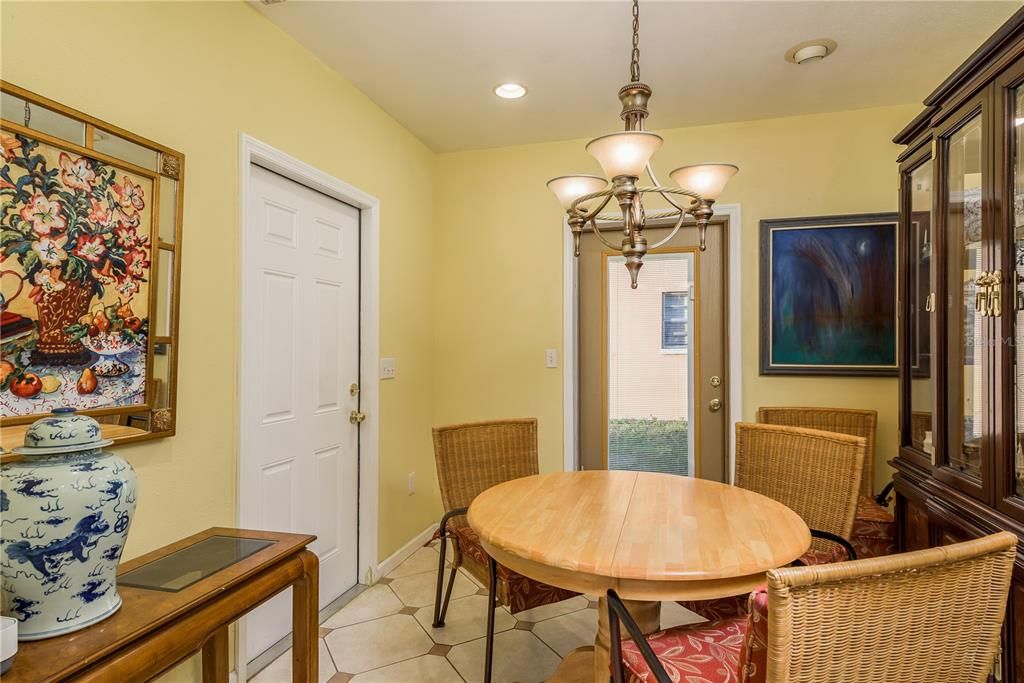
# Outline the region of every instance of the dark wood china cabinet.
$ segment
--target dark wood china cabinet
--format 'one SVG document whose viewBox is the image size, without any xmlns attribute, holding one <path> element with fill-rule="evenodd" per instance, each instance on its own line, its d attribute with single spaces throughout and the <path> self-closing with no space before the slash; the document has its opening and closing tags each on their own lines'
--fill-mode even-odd
<svg viewBox="0 0 1024 683">
<path fill-rule="evenodd" d="M 893 462 L 900 549 L 909 550 L 951 543 L 1004 529 L 1021 537 L 999 660 L 994 663 L 992 680 L 1024 682 L 1024 9 L 1020 10 L 924 101 L 925 109 L 893 140 L 907 147 L 899 158 L 900 216 L 899 303 L 901 446 Z"/>
</svg>

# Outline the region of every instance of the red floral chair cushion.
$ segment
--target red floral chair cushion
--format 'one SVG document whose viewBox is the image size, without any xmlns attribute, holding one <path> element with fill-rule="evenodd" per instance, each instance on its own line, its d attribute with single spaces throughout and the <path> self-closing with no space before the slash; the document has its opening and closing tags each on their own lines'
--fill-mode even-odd
<svg viewBox="0 0 1024 683">
<path fill-rule="evenodd" d="M 497 568 L 498 580 L 507 586 L 507 600 L 510 611 L 514 614 L 531 608 L 562 601 L 579 595 L 578 593 L 549 585 L 526 577 L 498 563 Z M 489 559 L 480 542 L 477 534 L 469 525 L 452 530 L 460 552 L 482 566 L 487 568 Z"/>
<path fill-rule="evenodd" d="M 896 553 L 896 526 L 894 516 L 886 509 L 878 504 L 874 499 L 861 496 L 858 500 L 854 523 L 850 540 L 859 558 L 877 557 Z"/>
<path fill-rule="evenodd" d="M 648 643 L 673 682 L 684 683 L 765 683 L 767 662 L 768 598 L 766 589 L 762 588 L 744 597 L 749 606 L 744 610 L 744 616 L 718 620 L 707 623 L 677 627 L 647 636 Z M 655 680 L 635 643 L 628 640 L 622 643 L 623 661 L 629 674 L 631 683 L 648 683 Z"/>
<path fill-rule="evenodd" d="M 647 639 L 652 649 L 673 682 L 688 683 L 743 683 L 741 660 L 743 660 L 749 620 L 745 617 L 735 618 L 674 628 L 649 635 Z M 650 683 L 656 680 L 644 660 L 635 642 L 628 640 L 622 643 L 623 659 L 632 682 Z"/>
</svg>

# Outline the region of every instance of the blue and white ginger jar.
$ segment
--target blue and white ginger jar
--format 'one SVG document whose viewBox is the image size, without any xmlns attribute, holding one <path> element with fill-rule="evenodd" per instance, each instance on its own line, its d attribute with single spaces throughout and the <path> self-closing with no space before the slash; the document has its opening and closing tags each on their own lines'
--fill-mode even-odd
<svg viewBox="0 0 1024 683">
<path fill-rule="evenodd" d="M 13 449 L 22 459 L 2 465 L 2 491 L 0 495 L 0 568 L 2 572 L 3 614 L 19 619 L 18 640 L 36 640 L 77 631 L 113 615 L 122 604 L 116 588 L 116 572 L 136 505 L 137 482 L 134 470 L 126 460 L 102 449 L 113 442 L 102 438 L 99 423 L 70 409 L 58 409 L 50 416 L 34 422 L 27 430 L 23 447 Z"/>
</svg>

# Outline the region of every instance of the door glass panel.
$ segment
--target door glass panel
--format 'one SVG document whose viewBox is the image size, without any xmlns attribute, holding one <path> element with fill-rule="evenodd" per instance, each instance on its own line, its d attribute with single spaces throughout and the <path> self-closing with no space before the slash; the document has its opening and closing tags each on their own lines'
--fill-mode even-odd
<svg viewBox="0 0 1024 683">
<path fill-rule="evenodd" d="M 622 256 L 608 257 L 606 266 L 607 306 L 606 315 L 608 468 L 614 470 L 637 470 L 692 475 L 694 470 L 693 443 L 690 427 L 693 423 L 694 329 L 694 254 L 690 252 L 648 254 L 636 290 L 631 289 Z"/>
<path fill-rule="evenodd" d="M 981 207 L 982 169 L 982 123 L 978 114 L 948 138 L 947 200 L 946 219 L 948 228 L 949 276 L 949 294 L 948 337 L 950 346 L 948 373 L 950 377 L 948 465 L 974 478 L 980 478 L 981 446 L 984 423 L 986 380 L 983 364 L 984 352 L 985 288 L 977 285 L 976 280 L 982 273 L 982 218 Z"/>
<path fill-rule="evenodd" d="M 932 267 L 931 181 L 933 161 L 929 160 L 912 171 L 909 177 L 907 190 L 910 196 L 909 245 L 910 282 L 908 299 L 909 329 L 911 348 L 911 446 L 929 454 L 934 455 L 933 440 L 934 424 L 933 415 L 934 379 L 931 372 L 931 312 L 934 308 L 935 291 L 934 274 Z"/>
<path fill-rule="evenodd" d="M 1021 150 L 1024 145 L 1024 85 L 1015 89 L 1014 94 L 1013 132 L 1011 136 L 1013 147 L 1012 167 L 1014 251 L 1013 286 L 1013 339 L 1015 360 L 1014 375 L 1015 415 L 1015 491 L 1018 496 L 1024 496 L 1024 155 Z"/>
</svg>

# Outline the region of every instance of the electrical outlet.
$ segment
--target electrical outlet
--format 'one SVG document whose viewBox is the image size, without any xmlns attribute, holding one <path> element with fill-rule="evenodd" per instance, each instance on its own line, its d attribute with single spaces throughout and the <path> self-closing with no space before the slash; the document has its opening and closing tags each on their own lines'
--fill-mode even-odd
<svg viewBox="0 0 1024 683">
<path fill-rule="evenodd" d="M 396 376 L 396 360 L 393 358 L 381 358 L 380 363 L 380 379 L 394 379 Z"/>
<path fill-rule="evenodd" d="M 414 494 L 416 489 L 416 476 L 415 472 L 410 472 L 408 475 L 408 481 L 407 485 L 408 493 L 410 496 Z"/>
<path fill-rule="evenodd" d="M 558 354 L 556 349 L 547 349 L 545 353 L 545 360 L 546 368 L 558 368 Z"/>
</svg>

